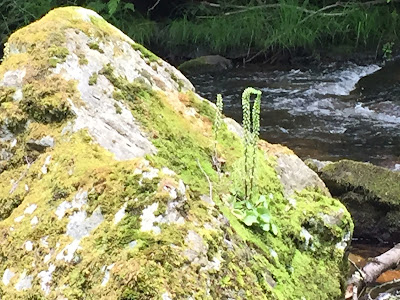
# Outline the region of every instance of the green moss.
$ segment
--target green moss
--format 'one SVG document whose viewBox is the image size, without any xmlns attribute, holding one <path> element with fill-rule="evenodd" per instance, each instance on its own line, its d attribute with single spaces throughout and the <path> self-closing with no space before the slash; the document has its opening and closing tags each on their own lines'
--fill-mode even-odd
<svg viewBox="0 0 400 300">
<path fill-rule="evenodd" d="M 55 66 L 59 63 L 65 62 L 67 57 L 69 53 L 69 51 L 67 48 L 63 47 L 58 47 L 54 45 L 47 50 L 49 57 L 49 65 L 52 67 L 57 67 Z"/>
<path fill-rule="evenodd" d="M 331 192 L 336 194 L 346 192 L 346 187 L 356 189 L 361 193 L 365 195 L 366 199 L 371 201 L 378 200 L 383 203 L 386 203 L 390 205 L 400 205 L 400 173 L 393 172 L 385 168 L 372 165 L 373 164 L 352 161 L 348 160 L 343 160 L 338 162 L 329 164 L 321 170 L 321 175 L 322 179 L 332 182 L 332 186 L 336 189 Z"/>
<path fill-rule="evenodd" d="M 27 121 L 28 116 L 25 112 L 21 110 L 20 106 L 15 102 L 6 102 L 0 104 L 0 126 L 1 126 L 5 125 L 9 130 L 15 133 L 22 129 L 25 125 Z"/>
<path fill-rule="evenodd" d="M 5 198 L 0 198 L 0 220 L 3 220 L 10 216 L 13 210 L 21 204 L 24 199 L 24 196 L 20 194 L 16 195 L 15 195 Z"/>
<path fill-rule="evenodd" d="M 226 204 L 215 198 L 219 208 L 229 220 L 230 225 L 241 238 L 260 250 L 263 262 L 274 277 L 278 287 L 272 291 L 267 277 L 254 271 L 261 263 L 256 261 L 248 276 L 255 276 L 265 293 L 279 299 L 298 299 L 293 291 L 300 286 L 300 281 L 291 280 L 293 265 L 300 276 L 302 268 L 309 269 L 307 265 L 300 265 L 301 258 L 298 262 L 295 249 L 304 249 L 304 261 L 313 262 L 313 276 L 325 278 L 326 268 L 335 268 L 334 283 L 318 292 L 313 289 L 309 294 L 323 299 L 332 299 L 341 295 L 339 271 L 344 264 L 342 252 L 324 253 L 322 249 L 331 249 L 331 245 L 338 243 L 345 233 L 345 229 L 351 231 L 352 225 L 350 217 L 342 205 L 336 201 L 313 191 L 304 191 L 294 196 L 299 206 L 295 209 L 288 209 L 288 202 L 283 196 L 283 189 L 275 171 L 275 163 L 273 159 L 265 158 L 265 153 L 258 151 L 257 180 L 258 192 L 270 197 L 270 208 L 273 220 L 280 230 L 277 237 L 254 228 L 248 228 L 233 216 Z M 127 101 L 134 115 L 146 130 L 159 151 L 157 156 L 147 157 L 156 166 L 167 166 L 175 171 L 190 186 L 195 198 L 200 194 L 208 194 L 209 186 L 207 180 L 199 167 L 198 162 L 214 185 L 214 194 L 226 194 L 232 184 L 230 178 L 224 178 L 218 182 L 218 177 L 211 163 L 213 145 L 207 136 L 211 136 L 211 126 L 215 117 L 215 109 L 207 101 L 203 101 L 190 93 L 186 95 L 184 101 L 196 109 L 202 119 L 203 128 L 196 127 L 196 123 L 190 123 L 179 114 L 179 108 L 162 96 L 153 92 L 146 86 L 138 82 L 129 83 L 125 79 L 114 77 L 112 68 L 108 66 L 102 71 L 118 90 L 118 98 Z M 219 152 L 227 161 L 225 171 L 233 174 L 241 164 L 235 163 L 242 155 L 243 148 L 239 139 L 229 132 L 225 124 L 222 124 L 217 146 Z M 315 253 L 304 248 L 305 240 L 300 237 L 301 228 L 306 228 L 314 238 Z M 347 214 L 342 218 L 345 223 L 335 224 L 327 224 L 324 220 L 324 215 L 334 215 L 339 211 Z M 234 276 L 227 274 L 228 283 L 218 278 L 218 286 L 228 289 Z M 210 248 L 209 253 L 210 257 L 221 244 L 212 238 L 209 242 Z M 201 215 L 202 208 L 195 208 L 192 204 L 189 211 L 199 211 L 196 215 Z M 232 285 L 237 285 L 236 278 Z M 321 264 L 314 264 L 319 260 Z M 273 256 L 274 251 L 278 256 Z"/>
<path fill-rule="evenodd" d="M 13 97 L 15 93 L 16 89 L 13 87 L 2 87 L 4 86 L 0 87 L 0 104 L 4 102 L 11 102 L 13 101 Z"/>
<path fill-rule="evenodd" d="M 160 62 L 160 58 L 147 49 L 145 47 L 138 43 L 133 43 L 131 45 L 133 49 L 139 51 L 141 55 L 142 58 L 145 58 L 149 60 L 149 62 Z"/>
<path fill-rule="evenodd" d="M 68 99 L 74 100 L 77 96 L 74 81 L 68 81 L 57 75 L 50 79 L 32 81 L 23 87 L 23 98 L 20 104 L 21 109 L 29 115 L 32 119 L 46 123 L 53 122 L 59 122 L 67 118 L 72 115 Z"/>
<path fill-rule="evenodd" d="M 178 69 L 182 71 L 188 72 L 192 72 L 195 70 L 199 70 L 203 68 L 207 63 L 204 57 L 198 57 L 200 58 L 192 59 L 190 60 L 185 62 L 178 66 Z"/>
<path fill-rule="evenodd" d="M 99 51 L 100 53 L 104 53 L 103 49 L 101 49 L 98 43 L 94 42 L 90 42 L 88 45 L 90 49 Z"/>
<path fill-rule="evenodd" d="M 80 54 L 78 55 L 79 59 L 79 65 L 88 65 L 88 61 L 86 57 L 85 58 L 84 54 Z"/>
<path fill-rule="evenodd" d="M 178 89 L 180 92 L 183 86 L 184 86 L 184 82 L 182 80 L 177 78 L 177 76 L 173 73 L 169 73 L 171 77 L 171 79 L 175 81 L 178 85 Z"/>
<path fill-rule="evenodd" d="M 98 75 L 97 73 L 93 73 L 89 78 L 89 85 L 95 85 L 97 83 Z"/>
<path fill-rule="evenodd" d="M 114 108 L 115 106 L 116 112 L 117 114 L 121 114 L 122 113 L 122 109 L 121 108 L 118 104 L 119 103 L 114 103 Z"/>
</svg>

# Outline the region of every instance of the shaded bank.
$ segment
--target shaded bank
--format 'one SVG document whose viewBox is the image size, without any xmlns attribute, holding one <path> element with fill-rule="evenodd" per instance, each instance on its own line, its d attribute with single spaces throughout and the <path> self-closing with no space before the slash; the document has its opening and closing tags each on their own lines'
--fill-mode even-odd
<svg viewBox="0 0 400 300">
<path fill-rule="evenodd" d="M 327 56 L 349 56 L 355 51 L 364 51 L 369 50 L 378 55 L 390 55 L 393 47 L 392 42 L 397 43 L 400 24 L 395 1 L 350 2 L 346 3 L 330 1 L 322 3 L 315 1 L 304 3 L 294 0 L 280 0 L 273 3 L 264 4 L 254 1 L 218 1 L 212 2 L 172 1 L 168 2 L 122 1 L 111 0 L 107 1 L 74 1 L 68 2 L 93 9 L 138 42 L 143 44 L 171 61 L 180 61 L 185 58 L 193 58 L 201 55 L 218 54 L 231 58 L 249 61 L 253 59 L 266 60 L 273 63 L 290 62 L 297 57 L 311 57 L 314 61 Z M 7 17 L 0 26 L 0 38 L 3 43 L 14 30 L 40 17 L 53 7 L 65 5 L 65 1 L 37 1 L 5 0 L 0 5 L 0 11 L 7 11 Z"/>
</svg>

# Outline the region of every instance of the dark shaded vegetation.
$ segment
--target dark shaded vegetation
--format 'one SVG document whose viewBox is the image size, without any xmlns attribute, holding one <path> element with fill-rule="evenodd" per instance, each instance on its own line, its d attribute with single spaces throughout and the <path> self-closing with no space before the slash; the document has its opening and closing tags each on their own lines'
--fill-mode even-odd
<svg viewBox="0 0 400 300">
<path fill-rule="evenodd" d="M 64 1 L 58 0 L 44 1 L 3 0 L 0 4 L 0 11 L 3 21 L 0 25 L 0 37 L 2 45 L 14 30 L 39 18 L 55 6 L 77 5 L 93 9 L 130 36 L 136 41 L 171 60 L 176 60 L 208 54 L 219 54 L 248 61 L 258 59 L 274 61 L 280 56 L 301 56 L 310 55 L 317 60 L 327 52 L 337 55 L 347 55 L 357 51 L 371 51 L 381 56 L 387 55 L 398 44 L 400 24 L 396 1 L 377 0 L 373 1 L 355 1 L 339 2 L 332 0 L 312 0 L 308 1 L 294 0 L 252 0 L 248 1 L 238 0 L 193 1 L 183 0 L 168 1 L 126 0 L 82 0 Z"/>
</svg>

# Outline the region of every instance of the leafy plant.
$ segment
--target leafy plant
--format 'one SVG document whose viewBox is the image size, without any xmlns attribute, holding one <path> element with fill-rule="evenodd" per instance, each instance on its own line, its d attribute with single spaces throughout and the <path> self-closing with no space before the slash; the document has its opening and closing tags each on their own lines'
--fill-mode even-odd
<svg viewBox="0 0 400 300">
<path fill-rule="evenodd" d="M 269 210 L 267 199 L 265 195 L 260 195 L 256 185 L 257 148 L 257 143 L 259 139 L 260 121 L 261 91 L 251 88 L 247 88 L 242 95 L 243 122 L 244 134 L 243 140 L 244 144 L 244 156 L 236 163 L 236 167 L 232 175 L 233 181 L 233 187 L 231 192 L 233 203 L 233 214 L 241 220 L 245 225 L 250 226 L 256 225 L 266 232 L 271 232 L 276 235 L 279 232 L 277 227 L 273 222 Z M 251 95 L 255 95 L 254 103 L 251 108 Z"/>
<path fill-rule="evenodd" d="M 265 195 L 260 195 L 257 200 L 253 201 L 238 201 L 234 203 L 233 208 L 234 208 L 233 212 L 245 225 L 250 226 L 256 224 L 263 230 L 267 232 L 271 231 L 276 236 L 278 232 L 278 227 L 272 222 L 267 200 Z"/>
<path fill-rule="evenodd" d="M 388 60 L 392 59 L 392 51 L 394 43 L 392 42 L 388 42 L 384 44 L 382 48 L 383 54 L 383 58 L 386 60 Z"/>
<path fill-rule="evenodd" d="M 246 88 L 242 95 L 243 122 L 244 134 L 244 148 L 245 146 L 244 155 L 245 162 L 244 169 L 245 177 L 244 194 L 245 200 L 249 201 L 253 198 L 254 194 L 254 184 L 255 164 L 257 144 L 259 138 L 260 122 L 259 113 L 260 115 L 261 91 L 257 90 L 253 88 Z M 252 113 L 250 110 L 250 100 L 252 94 L 256 96 L 253 106 Z"/>
<path fill-rule="evenodd" d="M 217 94 L 216 108 L 217 106 L 216 114 L 213 127 L 214 141 L 214 146 L 213 163 L 215 166 L 219 175 L 221 172 L 221 164 L 218 157 L 217 147 L 217 143 L 218 135 L 222 122 L 223 101 L 221 94 Z"/>
</svg>

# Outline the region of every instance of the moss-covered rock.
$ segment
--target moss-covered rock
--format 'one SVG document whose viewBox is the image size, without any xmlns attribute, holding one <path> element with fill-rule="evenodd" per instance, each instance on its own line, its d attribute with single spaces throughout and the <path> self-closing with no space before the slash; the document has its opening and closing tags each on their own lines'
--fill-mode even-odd
<svg viewBox="0 0 400 300">
<path fill-rule="evenodd" d="M 230 60 L 219 55 L 206 55 L 208 56 L 203 56 L 184 62 L 177 68 L 181 71 L 186 74 L 190 74 L 204 72 L 213 72 L 220 71 L 232 68 L 232 63 Z"/>
<path fill-rule="evenodd" d="M 271 221 L 278 227 L 276 232 L 262 231 L 258 226 L 248 227 L 233 214 L 231 186 L 240 182 L 243 147 L 241 139 L 223 124 L 215 142 L 212 128 L 216 112 L 213 104 L 193 93 L 193 86 L 179 71 L 135 43 L 92 11 L 74 7 L 55 9 L 42 19 L 16 32 L 9 39 L 9 54 L 0 67 L 0 121 L 0 141 L 2 146 L 0 176 L 0 294 L 3 299 L 282 299 L 336 299 L 342 295 L 342 280 L 347 266 L 345 251 L 352 233 L 352 222 L 346 209 L 337 201 L 322 193 L 312 185 L 297 185 L 288 195 L 277 173 L 277 159 L 271 146 L 261 142 L 257 154 L 256 186 L 258 192 L 268 198 Z M 215 152 L 225 162 L 219 174 L 213 164 Z M 51 53 L 41 49 L 53 49 Z"/>
<path fill-rule="evenodd" d="M 326 163 L 321 165 L 318 172 L 334 197 L 338 198 L 344 203 L 354 219 L 355 226 L 354 235 L 362 238 L 378 240 L 384 242 L 397 242 L 400 237 L 400 173 L 381 167 L 375 166 L 369 163 L 365 163 L 346 160 L 342 160 L 334 163 Z"/>
</svg>

